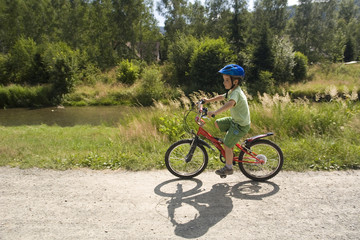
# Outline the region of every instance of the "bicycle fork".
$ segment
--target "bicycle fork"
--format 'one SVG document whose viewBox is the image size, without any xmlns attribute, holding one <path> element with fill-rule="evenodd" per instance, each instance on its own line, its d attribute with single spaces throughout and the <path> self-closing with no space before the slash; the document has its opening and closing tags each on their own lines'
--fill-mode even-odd
<svg viewBox="0 0 360 240">
<path fill-rule="evenodd" d="M 188 153 L 185 157 L 185 162 L 188 163 L 192 160 L 194 152 L 195 152 L 196 148 L 198 145 L 203 146 L 205 146 L 209 148 L 210 149 L 214 150 L 208 143 L 203 140 L 199 138 L 200 137 L 194 134 L 194 137 L 192 141 L 190 149 Z"/>
</svg>

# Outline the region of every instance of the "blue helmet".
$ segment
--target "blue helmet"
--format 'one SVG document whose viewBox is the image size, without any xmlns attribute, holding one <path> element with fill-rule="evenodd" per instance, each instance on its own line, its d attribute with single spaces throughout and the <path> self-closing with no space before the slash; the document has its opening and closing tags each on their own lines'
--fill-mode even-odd
<svg viewBox="0 0 360 240">
<path fill-rule="evenodd" d="M 230 64 L 228 65 L 227 65 L 219 71 L 219 73 L 228 75 L 236 77 L 244 77 L 245 75 L 244 69 L 240 66 L 235 64 Z"/>
</svg>

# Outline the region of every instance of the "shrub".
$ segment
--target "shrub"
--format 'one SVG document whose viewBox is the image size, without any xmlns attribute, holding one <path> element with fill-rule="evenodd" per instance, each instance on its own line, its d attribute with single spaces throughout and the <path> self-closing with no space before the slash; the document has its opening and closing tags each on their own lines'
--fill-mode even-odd
<svg viewBox="0 0 360 240">
<path fill-rule="evenodd" d="M 290 82 L 293 80 L 293 70 L 295 63 L 294 58 L 293 47 L 289 39 L 287 38 L 283 38 L 275 37 L 274 40 L 272 48 L 273 48 L 274 58 L 274 70 L 273 68 L 274 78 L 275 78 L 277 83 L 281 83 Z"/>
<path fill-rule="evenodd" d="M 274 94 L 275 92 L 275 80 L 272 73 L 268 71 L 260 71 L 259 78 L 258 82 L 256 84 L 258 92 L 264 93 L 265 92 L 269 94 Z"/>
<path fill-rule="evenodd" d="M 49 85 L 29 87 L 25 87 L 18 85 L 12 85 L 5 87 L 0 87 L 0 108 L 9 107 L 36 107 L 47 106 L 51 105 L 49 98 L 52 89 Z"/>
<path fill-rule="evenodd" d="M 301 81 L 305 79 L 307 75 L 307 70 L 308 60 L 306 56 L 300 52 L 295 52 L 294 57 L 295 64 L 293 69 L 293 73 L 295 82 L 297 82 Z"/>
<path fill-rule="evenodd" d="M 182 137 L 185 133 L 184 128 L 182 122 L 182 117 L 176 114 L 176 115 L 172 117 L 168 116 L 164 117 L 157 117 L 153 119 L 157 128 L 157 130 L 168 137 L 169 141 L 175 141 Z"/>
<path fill-rule="evenodd" d="M 191 84 L 190 79 L 186 76 L 190 73 L 190 68 L 189 63 L 190 65 L 191 58 L 195 50 L 200 43 L 196 38 L 192 36 L 188 36 L 179 34 L 176 38 L 178 39 L 172 43 L 169 47 L 168 53 L 169 61 L 174 66 L 175 84 L 180 84 L 185 86 Z"/>
<path fill-rule="evenodd" d="M 160 70 L 152 66 L 149 66 L 144 72 L 141 80 L 138 98 L 139 102 L 144 105 L 147 106 L 151 105 L 153 102 L 153 100 L 158 100 L 162 98 L 165 92 L 164 84 L 162 80 L 162 76 Z"/>
<path fill-rule="evenodd" d="M 139 75 L 139 68 L 134 64 L 128 60 L 124 60 L 120 62 L 117 69 L 116 77 L 118 81 L 123 83 L 131 85 L 135 82 Z"/>
<path fill-rule="evenodd" d="M 7 76 L 6 64 L 7 60 L 7 56 L 1 53 L 0 54 L 0 85 L 3 84 L 1 85 L 6 85 L 8 84 L 8 80 L 6 74 Z"/>
<path fill-rule="evenodd" d="M 37 51 L 37 47 L 35 42 L 31 39 L 20 38 L 14 45 L 10 50 L 5 64 L 6 72 L 5 78 L 7 78 L 7 81 L 13 83 L 26 83 L 31 82 L 31 77 L 33 76 L 32 72 L 34 64 L 34 58 Z"/>
<path fill-rule="evenodd" d="M 64 59 L 58 59 L 51 74 L 52 92 L 51 97 L 53 105 L 54 104 L 60 104 L 64 96 L 64 95 L 70 93 L 73 89 L 75 81 L 74 74 L 74 73 L 70 66 L 68 65 Z"/>
<path fill-rule="evenodd" d="M 218 92 L 220 91 L 224 91 L 223 85 L 219 75 L 218 71 L 227 64 L 235 62 L 236 57 L 230 48 L 230 45 L 223 38 L 215 39 L 206 38 L 201 42 L 199 46 L 195 51 L 191 58 L 190 65 L 190 74 L 189 74 L 191 82 L 190 91 L 198 90 L 202 90 L 210 92 L 214 91 Z"/>
</svg>

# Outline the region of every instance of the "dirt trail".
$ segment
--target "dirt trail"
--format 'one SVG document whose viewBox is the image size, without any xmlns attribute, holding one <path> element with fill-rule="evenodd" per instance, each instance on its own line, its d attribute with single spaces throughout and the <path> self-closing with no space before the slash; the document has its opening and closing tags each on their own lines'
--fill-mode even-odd
<svg viewBox="0 0 360 240">
<path fill-rule="evenodd" d="M 239 171 L 225 179 L 221 179 L 212 172 L 206 172 L 193 180 L 178 180 L 166 171 L 133 172 L 117 171 L 97 171 L 85 170 L 59 171 L 32 169 L 24 170 L 2 167 L 0 171 L 0 240 L 15 239 L 145 239 L 257 239 L 359 239 L 360 233 L 360 183 L 360 171 L 334 172 L 308 172 L 304 173 L 282 172 L 269 182 L 259 183 L 249 181 Z"/>
</svg>

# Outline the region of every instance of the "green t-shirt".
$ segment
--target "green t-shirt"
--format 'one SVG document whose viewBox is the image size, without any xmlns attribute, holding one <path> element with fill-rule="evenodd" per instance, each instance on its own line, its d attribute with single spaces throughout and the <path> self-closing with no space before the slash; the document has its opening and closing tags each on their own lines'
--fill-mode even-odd
<svg viewBox="0 0 360 240">
<path fill-rule="evenodd" d="M 240 87 L 239 86 L 234 89 L 229 91 L 227 95 L 227 99 L 228 101 L 233 100 L 236 102 L 235 106 L 230 109 L 231 116 L 234 122 L 240 125 L 241 126 L 245 126 L 250 124 L 251 122 L 250 117 L 250 113 L 246 96 Z"/>
</svg>

